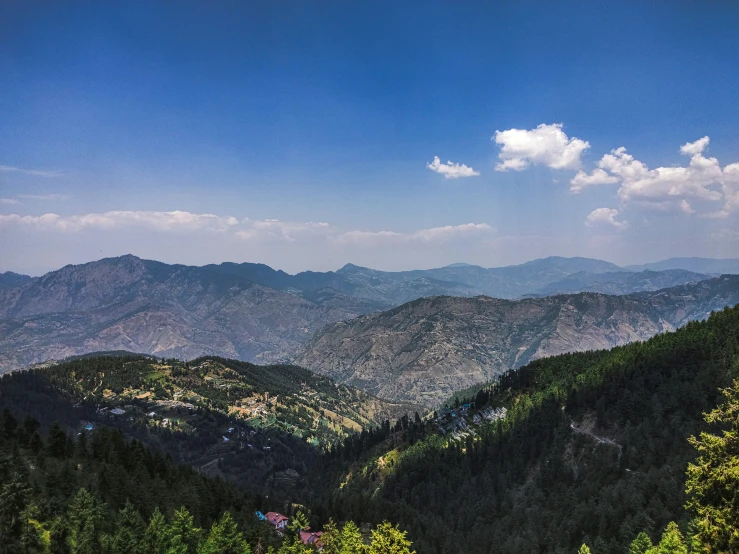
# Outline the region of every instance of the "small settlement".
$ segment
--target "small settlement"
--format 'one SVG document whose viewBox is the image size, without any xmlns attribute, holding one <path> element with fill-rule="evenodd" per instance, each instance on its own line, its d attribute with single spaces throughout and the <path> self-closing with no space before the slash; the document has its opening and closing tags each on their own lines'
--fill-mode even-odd
<svg viewBox="0 0 739 554">
<path fill-rule="evenodd" d="M 471 404 L 464 404 L 455 409 L 444 408 L 439 411 L 434 421 L 436 429 L 443 435 L 448 436 L 451 441 L 461 441 L 465 439 L 469 436 L 474 436 L 477 434 L 474 429 L 470 424 L 479 425 L 485 422 L 492 422 L 506 418 L 507 410 L 505 407 L 495 408 L 489 407 L 475 414 L 470 418 L 469 412 Z"/>
<path fill-rule="evenodd" d="M 256 515 L 261 521 L 265 521 L 274 527 L 277 533 L 282 536 L 287 528 L 289 521 L 288 517 L 278 512 L 268 512 L 265 514 L 257 510 Z M 304 545 L 313 545 L 319 552 L 323 549 L 323 545 L 321 541 L 322 531 L 312 531 L 310 527 L 306 527 L 298 531 L 299 538 Z"/>
</svg>

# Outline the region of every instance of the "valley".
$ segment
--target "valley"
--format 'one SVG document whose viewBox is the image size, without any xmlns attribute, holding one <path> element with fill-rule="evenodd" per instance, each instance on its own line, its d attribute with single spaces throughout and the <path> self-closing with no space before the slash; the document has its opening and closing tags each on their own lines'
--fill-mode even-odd
<svg viewBox="0 0 739 554">
<path fill-rule="evenodd" d="M 511 301 L 485 297 L 463 298 L 439 297 L 420 299 L 386 312 L 371 314 L 331 325 L 318 333 L 295 359 L 297 364 L 368 391 L 382 398 L 419 402 L 434 407 L 457 391 L 491 380 L 510 369 L 522 366 L 532 360 L 564 353 L 605 349 L 647 339 L 657 334 L 672 330 L 692 320 L 703 319 L 713 311 L 739 303 L 739 276 L 724 276 L 687 285 L 623 296 L 615 296 L 593 293 L 568 294 Z"/>
<path fill-rule="evenodd" d="M 396 272 L 384 272 L 348 264 L 336 272 L 303 272 L 291 275 L 258 263 L 227 263 L 202 266 L 171 265 L 127 255 L 60 269 L 35 278 L 8 272 L 0 275 L 0 372 L 91 352 L 120 350 L 181 359 L 218 356 L 258 363 L 285 362 L 303 356 L 304 346 L 325 326 L 367 314 L 378 313 L 424 297 L 443 296 L 470 298 L 481 295 L 504 299 L 586 291 L 613 294 L 629 294 L 699 282 L 711 278 L 711 274 L 674 269 L 632 272 L 606 262 L 584 258 L 546 258 L 515 266 L 488 269 L 477 266 L 459 264 L 437 269 Z M 687 265 L 717 268 L 708 261 L 691 260 Z M 721 267 L 731 268 L 729 259 Z"/>
</svg>

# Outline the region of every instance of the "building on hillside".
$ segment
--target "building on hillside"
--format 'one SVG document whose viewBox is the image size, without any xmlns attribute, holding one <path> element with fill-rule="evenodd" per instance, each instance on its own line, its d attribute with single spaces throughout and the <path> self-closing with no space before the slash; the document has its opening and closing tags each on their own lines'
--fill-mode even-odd
<svg viewBox="0 0 739 554">
<path fill-rule="evenodd" d="M 267 512 L 266 517 L 268 522 L 275 527 L 275 529 L 281 530 L 285 528 L 288 524 L 289 518 L 277 512 Z"/>
<path fill-rule="evenodd" d="M 305 545 L 313 545 L 320 550 L 323 545 L 320 540 L 323 533 L 321 531 L 315 532 L 311 532 L 310 527 L 306 527 L 306 528 L 299 531 L 299 537 L 301 541 Z"/>
</svg>

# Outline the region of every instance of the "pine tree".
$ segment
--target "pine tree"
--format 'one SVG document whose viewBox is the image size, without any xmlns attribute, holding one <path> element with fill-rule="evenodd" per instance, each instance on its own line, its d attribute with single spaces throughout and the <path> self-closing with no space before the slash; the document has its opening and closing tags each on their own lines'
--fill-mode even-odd
<svg viewBox="0 0 739 554">
<path fill-rule="evenodd" d="M 644 532 L 640 532 L 631 544 L 629 550 L 629 554 L 646 554 L 653 546 L 652 542 L 648 535 Z"/>
<path fill-rule="evenodd" d="M 116 523 L 116 530 L 111 542 L 111 554 L 149 554 L 142 549 L 142 540 L 145 529 L 145 524 L 141 516 L 130 502 L 126 502 L 125 507 L 119 511 Z"/>
<path fill-rule="evenodd" d="M 203 542 L 198 549 L 198 554 L 250 554 L 251 550 L 229 512 L 225 512 L 219 521 L 214 523 L 207 537 Z"/>
<path fill-rule="evenodd" d="M 349 521 L 343 525 L 341 532 L 341 554 L 363 554 L 367 551 L 367 547 L 364 543 L 359 529 L 353 521 Z"/>
<path fill-rule="evenodd" d="M 175 512 L 173 520 L 170 526 L 171 539 L 167 554 L 197 554 L 197 550 L 198 540 L 201 533 L 201 529 L 195 526 L 193 517 L 184 506 Z"/>
<path fill-rule="evenodd" d="M 699 451 L 699 456 L 695 463 L 688 464 L 686 490 L 690 498 L 685 506 L 695 514 L 696 538 L 703 552 L 739 552 L 739 380 L 734 380 L 733 385 L 723 391 L 727 401 L 704 416 L 708 423 L 720 424 L 725 427 L 721 434 L 701 433 L 699 438 L 692 437 L 688 440 Z"/>
<path fill-rule="evenodd" d="M 8 483 L 2 485 L 0 489 L 0 553 L 4 554 L 15 551 L 19 544 L 26 521 L 23 515 L 26 508 L 28 496 L 30 492 L 27 482 L 20 473 L 15 472 Z"/>
<path fill-rule="evenodd" d="M 321 541 L 323 545 L 323 550 L 321 551 L 325 554 L 342 554 L 341 541 L 341 534 L 338 528 L 331 518 L 328 523 L 324 527 L 324 531 L 321 537 Z"/>
<path fill-rule="evenodd" d="M 169 527 L 162 513 L 157 506 L 151 517 L 148 525 L 144 533 L 142 544 L 143 549 L 146 554 L 167 554 L 167 549 L 169 545 L 170 539 Z"/>
<path fill-rule="evenodd" d="M 37 525 L 33 522 L 38 516 L 38 511 L 34 505 L 29 505 L 23 513 L 22 518 L 24 523 L 20 541 L 21 552 L 25 554 L 31 554 L 44 552 L 42 540 Z"/>
<path fill-rule="evenodd" d="M 69 538 L 69 529 L 65 520 L 60 517 L 56 517 L 52 522 L 49 535 L 49 542 L 50 540 L 49 550 L 51 554 L 69 554 L 70 550 L 68 542 Z"/>
<path fill-rule="evenodd" d="M 688 549 L 683 536 L 679 529 L 678 525 L 674 522 L 670 522 L 667 526 L 663 534 L 659 545 L 648 551 L 648 554 L 688 554 Z"/>
<path fill-rule="evenodd" d="M 591 550 L 589 548 L 586 544 L 582 544 L 578 551 L 578 554 L 591 554 Z"/>
<path fill-rule="evenodd" d="M 70 528 L 70 535 L 69 540 L 72 554 L 98 554 L 101 550 L 101 544 L 104 508 L 93 495 L 84 488 L 81 488 L 72 500 L 68 509 Z"/>
<path fill-rule="evenodd" d="M 388 522 L 384 522 L 377 527 L 372 533 L 372 541 L 367 554 L 415 554 L 415 551 L 410 550 L 412 543 L 406 539 L 406 532 L 399 529 Z"/>
</svg>

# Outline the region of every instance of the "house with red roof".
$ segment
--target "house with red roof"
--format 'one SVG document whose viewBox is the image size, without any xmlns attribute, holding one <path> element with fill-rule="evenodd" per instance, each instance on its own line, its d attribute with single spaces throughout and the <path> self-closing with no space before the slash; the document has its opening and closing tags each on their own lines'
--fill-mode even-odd
<svg viewBox="0 0 739 554">
<path fill-rule="evenodd" d="M 315 532 L 311 532 L 310 527 L 305 527 L 307 528 L 299 530 L 299 535 L 301 542 L 305 545 L 313 545 L 320 550 L 322 546 L 320 539 L 323 533 L 322 531 Z"/>
<path fill-rule="evenodd" d="M 267 521 L 275 527 L 275 529 L 281 530 L 285 528 L 288 524 L 289 518 L 277 512 L 267 512 L 266 517 Z"/>
</svg>

